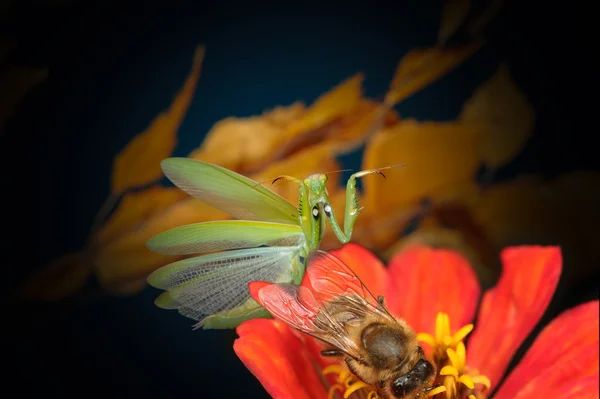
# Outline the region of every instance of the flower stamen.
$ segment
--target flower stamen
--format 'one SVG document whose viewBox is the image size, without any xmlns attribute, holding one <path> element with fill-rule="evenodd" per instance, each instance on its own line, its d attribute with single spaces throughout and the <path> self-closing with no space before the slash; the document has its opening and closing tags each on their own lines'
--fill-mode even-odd
<svg viewBox="0 0 600 399">
<path fill-rule="evenodd" d="M 473 324 L 469 324 L 460 328 L 452 335 L 449 316 L 445 313 L 439 312 L 436 317 L 435 330 L 434 334 L 421 333 L 416 335 L 418 340 L 429 345 L 433 351 L 433 359 L 438 369 L 439 381 L 445 390 L 434 393 L 430 392 L 428 396 L 432 396 L 445 391 L 445 399 L 457 399 L 461 398 L 476 399 L 485 398 L 484 392 L 492 385 L 487 377 L 479 374 L 476 370 L 469 370 L 466 364 L 466 349 L 463 341 L 473 329 Z"/>
<path fill-rule="evenodd" d="M 446 363 L 447 359 L 446 356 L 448 348 L 455 349 L 459 342 L 462 342 L 466 337 L 474 328 L 473 324 L 468 324 L 460 328 L 453 334 L 451 332 L 450 320 L 448 314 L 441 312 L 437 312 L 434 335 L 423 333 L 416 334 L 418 340 L 427 344 L 432 348 L 434 360 L 439 367 Z"/>
<path fill-rule="evenodd" d="M 360 380 L 357 380 L 355 376 L 344 368 L 336 364 L 332 364 L 323 369 L 323 375 L 335 374 L 337 383 L 330 387 L 328 399 L 332 399 L 336 390 L 342 392 L 345 399 L 349 398 L 355 392 L 363 388 L 367 390 L 367 399 L 378 399 L 379 397 L 376 392 L 376 388 Z"/>
</svg>

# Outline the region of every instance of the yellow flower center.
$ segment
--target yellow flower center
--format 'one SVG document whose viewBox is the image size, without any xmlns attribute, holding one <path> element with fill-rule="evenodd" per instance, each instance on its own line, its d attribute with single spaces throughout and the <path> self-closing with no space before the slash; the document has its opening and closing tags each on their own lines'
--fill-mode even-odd
<svg viewBox="0 0 600 399">
<path fill-rule="evenodd" d="M 436 326 L 435 337 L 429 334 L 421 333 L 417 334 L 417 339 L 430 345 L 433 351 L 433 359 L 436 364 L 440 380 L 445 388 L 445 399 L 460 399 L 464 398 L 473 399 L 483 399 L 487 398 L 486 392 L 491 385 L 490 380 L 485 376 L 479 374 L 476 370 L 470 370 L 466 364 L 466 350 L 463 340 L 473 329 L 472 323 L 461 328 L 456 333 L 451 334 L 449 315 L 439 312 L 436 318 Z"/>
<path fill-rule="evenodd" d="M 323 371 L 323 375 L 335 374 L 336 384 L 330 387 L 329 390 L 328 399 L 333 399 L 336 391 L 343 392 L 343 398 L 347 399 L 354 393 L 362 389 L 363 391 L 360 396 L 370 399 L 379 399 L 379 396 L 377 395 L 376 388 L 358 379 L 351 373 L 342 367 L 336 364 L 333 364 L 326 367 Z"/>
</svg>

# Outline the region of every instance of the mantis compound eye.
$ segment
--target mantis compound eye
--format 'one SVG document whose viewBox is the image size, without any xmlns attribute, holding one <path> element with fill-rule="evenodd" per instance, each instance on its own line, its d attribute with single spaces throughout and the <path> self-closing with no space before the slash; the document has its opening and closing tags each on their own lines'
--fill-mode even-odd
<svg viewBox="0 0 600 399">
<path fill-rule="evenodd" d="M 317 206 L 314 206 L 312 210 L 312 214 L 315 220 L 318 220 L 319 218 L 319 214 L 320 214 L 319 210 Z"/>
</svg>

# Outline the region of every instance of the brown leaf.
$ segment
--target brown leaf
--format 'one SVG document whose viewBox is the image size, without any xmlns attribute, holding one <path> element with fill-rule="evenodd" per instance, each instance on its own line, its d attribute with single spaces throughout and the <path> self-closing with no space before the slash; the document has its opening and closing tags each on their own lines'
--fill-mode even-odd
<svg viewBox="0 0 600 399">
<path fill-rule="evenodd" d="M 392 105 L 396 104 L 406 98 L 430 84 L 466 60 L 471 56 L 481 47 L 481 43 L 476 43 L 461 48 L 453 49 L 444 49 L 438 48 L 418 49 L 408 52 L 401 60 L 396 70 L 394 78 L 387 94 L 385 102 Z"/>
<path fill-rule="evenodd" d="M 62 299 L 71 296 L 81 289 L 92 273 L 91 260 L 87 254 L 83 252 L 78 252 L 65 255 L 57 259 L 41 269 L 36 271 L 28 277 L 18 293 L 20 297 L 31 300 L 37 300 L 52 301 Z"/>
<path fill-rule="evenodd" d="M 361 145 L 383 127 L 390 127 L 396 125 L 400 120 L 400 116 L 393 110 L 391 110 L 379 103 L 368 100 L 363 100 L 355 110 L 341 118 L 338 125 L 327 137 L 327 141 L 334 144 L 333 148 L 338 154 L 347 153 L 354 150 Z"/>
<path fill-rule="evenodd" d="M 0 87 L 3 87 L 0 91 L 0 137 L 4 132 L 5 124 L 12 115 L 18 105 L 32 89 L 42 81 L 48 77 L 48 69 L 42 68 L 22 68 L 10 67 L 3 71 L 0 77 Z"/>
<path fill-rule="evenodd" d="M 367 145 L 363 159 L 363 169 L 370 169 L 399 164 L 406 164 L 405 167 L 386 171 L 387 180 L 375 176 L 363 178 L 365 213 L 375 211 L 380 213 L 393 212 L 395 208 L 413 205 L 425 197 L 446 195 L 453 187 L 465 184 L 473 178 L 479 164 L 476 151 L 479 132 L 471 126 L 459 123 L 418 122 L 413 120 L 405 120 L 394 127 L 383 130 L 376 134 Z"/>
<path fill-rule="evenodd" d="M 230 216 L 194 198 L 190 197 L 179 201 L 171 205 L 163 208 L 158 212 L 146 218 L 145 222 L 136 229 L 128 232 L 117 239 L 113 239 L 105 246 L 97 249 L 94 263 L 99 281 L 106 288 L 117 287 L 145 277 L 159 267 L 178 259 L 178 257 L 162 255 L 150 251 L 146 246 L 147 240 L 159 233 L 175 227 L 202 221 L 221 220 L 228 220 Z"/>
<path fill-rule="evenodd" d="M 496 168 L 511 160 L 523 149 L 533 130 L 535 115 L 534 109 L 524 94 L 511 78 L 510 72 L 507 64 L 502 64 L 491 78 L 480 86 L 465 104 L 458 119 L 464 123 L 480 125 L 485 131 L 481 138 L 479 149 L 482 159 L 489 167 Z"/>
<path fill-rule="evenodd" d="M 171 205 L 179 200 L 186 199 L 189 197 L 187 193 L 176 187 L 167 187 L 154 186 L 142 191 L 137 192 L 127 193 L 122 199 L 120 203 L 110 217 L 93 236 L 91 241 L 93 246 L 100 247 L 107 244 L 111 241 L 136 230 L 147 221 L 148 218 L 158 214 Z"/>
<path fill-rule="evenodd" d="M 330 91 L 320 96 L 301 117 L 292 121 L 286 128 L 285 137 L 292 138 L 301 133 L 313 130 L 329 123 L 340 117 L 349 113 L 359 106 L 362 98 L 362 82 L 364 78 L 363 74 L 358 74 L 346 80 Z"/>
<path fill-rule="evenodd" d="M 559 245 L 568 256 L 570 266 L 564 268 L 565 279 L 577 274 L 584 276 L 596 270 L 600 260 L 600 256 L 597 250 L 597 230 L 600 223 L 600 173 L 579 171 L 564 174 L 553 180 L 546 182 L 534 176 L 523 177 L 494 186 L 484 191 L 478 201 L 472 205 L 471 210 L 475 218 L 497 250 L 509 245 L 524 245 L 528 244 L 545 245 Z"/>
<path fill-rule="evenodd" d="M 357 110 L 362 102 L 362 74 L 357 74 L 321 96 L 308 108 L 298 102 L 286 107 L 279 107 L 262 115 L 246 118 L 227 118 L 215 124 L 207 136 L 201 147 L 191 153 L 190 157 L 219 165 L 238 172 L 253 172 L 261 170 L 271 162 L 281 159 L 303 148 L 333 137 L 344 130 L 339 120 Z M 344 145 L 350 144 L 347 140 Z"/>
<path fill-rule="evenodd" d="M 454 34 L 465 19 L 469 11 L 471 0 L 445 0 L 442 11 L 442 15 L 440 23 L 440 27 L 438 33 L 438 43 L 444 43 L 453 34 Z"/>
<path fill-rule="evenodd" d="M 238 172 L 260 162 L 270 158 L 276 147 L 281 141 L 285 134 L 285 128 L 293 119 L 297 118 L 305 112 L 304 105 L 300 103 L 295 103 L 287 107 L 278 107 L 259 116 L 244 118 L 228 117 L 216 123 L 208 133 L 201 147 L 191 152 L 188 157 L 222 166 Z"/>
<path fill-rule="evenodd" d="M 175 97 L 169 109 L 157 116 L 146 130 L 135 137 L 115 158 L 112 175 L 111 190 L 113 194 L 118 194 L 130 189 L 148 184 L 158 179 L 163 175 L 160 166 L 160 162 L 171 154 L 176 144 L 176 134 L 186 114 L 194 94 L 199 77 L 204 53 L 204 46 L 196 47 L 192 69 L 182 89 Z"/>
</svg>

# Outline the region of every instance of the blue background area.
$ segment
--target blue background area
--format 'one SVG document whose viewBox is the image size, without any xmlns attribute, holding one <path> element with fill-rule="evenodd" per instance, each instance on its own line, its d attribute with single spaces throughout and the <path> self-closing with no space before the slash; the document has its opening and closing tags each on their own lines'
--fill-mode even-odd
<svg viewBox="0 0 600 399">
<path fill-rule="evenodd" d="M 51 77 L 23 103 L 9 126 L 7 137 L 15 145 L 35 144 L 37 186 L 15 178 L 15 185 L 30 190 L 39 211 L 31 216 L 40 229 L 37 263 L 8 271 L 9 286 L 14 286 L 28 269 L 82 247 L 95 214 L 109 193 L 109 178 L 114 156 L 160 112 L 167 108 L 189 72 L 195 46 L 203 42 L 207 49 L 196 94 L 180 130 L 175 155 L 184 156 L 199 145 L 212 124 L 227 116 L 254 116 L 271 107 L 301 100 L 308 104 L 335 85 L 358 72 L 364 72 L 366 96 L 374 98 L 384 94 L 399 60 L 411 48 L 431 46 L 436 40 L 442 3 L 438 1 L 416 7 L 416 2 L 391 6 L 392 2 L 334 7 L 319 5 L 309 8 L 228 5 L 219 8 L 192 2 L 168 2 L 169 6 L 151 1 L 109 8 L 105 3 L 77 4 L 64 10 L 16 11 L 24 19 L 12 25 L 24 41 L 14 57 L 26 64 L 51 65 Z M 16 335 L 20 360 L 14 368 L 32 374 L 44 395 L 65 397 L 116 396 L 169 398 L 209 394 L 228 397 L 265 396 L 264 390 L 233 353 L 234 331 L 191 331 L 192 321 L 172 312 L 158 309 L 152 304 L 158 291 L 150 288 L 131 298 L 87 297 L 62 303 L 19 307 Z M 539 32 L 527 41 L 514 32 L 497 29 L 497 47 L 484 49 L 460 69 L 406 100 L 397 108 L 402 116 L 431 120 L 453 120 L 474 88 L 494 72 L 501 55 L 512 49 L 516 79 L 526 90 L 542 119 L 538 126 L 560 125 L 560 121 L 545 122 L 544 115 L 554 114 L 556 105 L 549 100 L 548 84 L 558 68 L 539 70 Z M 589 158 L 580 153 L 563 156 L 561 165 L 556 166 L 551 144 L 567 145 L 549 128 L 541 140 L 538 132 L 524 154 L 499 177 L 521 171 L 540 171 L 551 175 L 561 170 L 589 167 Z M 345 164 L 355 168 L 359 166 L 360 152 L 344 158 Z M 524 51 L 515 45 L 522 41 L 538 44 Z"/>
</svg>

